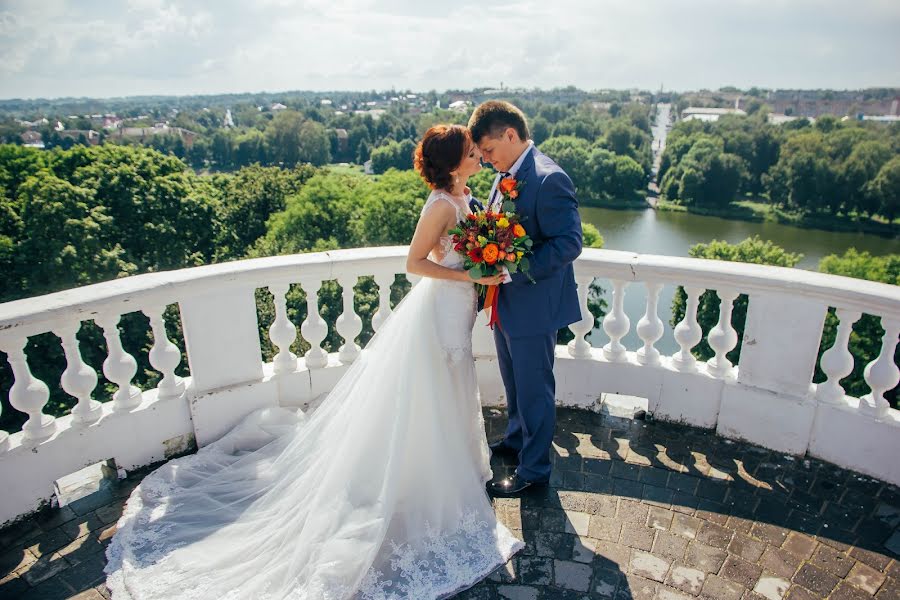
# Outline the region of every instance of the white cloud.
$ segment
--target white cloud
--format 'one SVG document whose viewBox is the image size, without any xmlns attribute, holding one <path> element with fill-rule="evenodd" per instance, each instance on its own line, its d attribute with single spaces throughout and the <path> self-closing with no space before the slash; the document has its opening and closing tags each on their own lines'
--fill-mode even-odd
<svg viewBox="0 0 900 600">
<path fill-rule="evenodd" d="M 303 0 L 213 1 L 131 0 L 121 4 L 92 0 L 9 0 L 0 5 L 0 97 L 209 93 L 301 89 L 468 88 L 484 85 L 543 87 L 572 84 L 583 88 L 628 87 L 690 89 L 725 85 L 779 87 L 859 87 L 900 85 L 896 56 L 900 55 L 900 2 L 888 0 L 856 0 L 851 9 L 837 0 L 686 0 L 566 0 L 433 3 L 416 0 Z"/>
</svg>

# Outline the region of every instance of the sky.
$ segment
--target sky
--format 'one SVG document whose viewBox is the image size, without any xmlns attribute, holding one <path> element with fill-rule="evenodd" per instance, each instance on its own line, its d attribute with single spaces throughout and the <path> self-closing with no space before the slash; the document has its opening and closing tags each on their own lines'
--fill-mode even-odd
<svg viewBox="0 0 900 600">
<path fill-rule="evenodd" d="M 777 88 L 831 88 L 900 87 L 900 0 L 547 0 L 543 1 L 473 0 L 203 0 L 174 2 L 161 0 L 0 0 L 0 98 L 111 97 L 152 94 L 175 95 L 304 90 L 443 90 L 498 86 L 540 88 L 574 85 L 584 90 L 637 88 L 681 91 L 725 86 Z"/>
</svg>

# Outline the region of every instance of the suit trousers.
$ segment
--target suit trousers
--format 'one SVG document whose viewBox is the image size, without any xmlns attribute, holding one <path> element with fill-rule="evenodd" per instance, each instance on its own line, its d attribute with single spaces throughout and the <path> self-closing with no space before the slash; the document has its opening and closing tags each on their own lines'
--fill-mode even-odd
<svg viewBox="0 0 900 600">
<path fill-rule="evenodd" d="M 498 325 L 494 330 L 500 372 L 505 389 L 508 412 L 508 424 L 504 438 L 506 445 L 519 450 L 519 463 L 517 474 L 522 478 L 529 481 L 545 482 L 549 480 L 551 469 L 550 453 L 555 427 L 555 381 L 553 369 L 556 340 L 556 332 L 526 337 L 510 338 Z"/>
</svg>

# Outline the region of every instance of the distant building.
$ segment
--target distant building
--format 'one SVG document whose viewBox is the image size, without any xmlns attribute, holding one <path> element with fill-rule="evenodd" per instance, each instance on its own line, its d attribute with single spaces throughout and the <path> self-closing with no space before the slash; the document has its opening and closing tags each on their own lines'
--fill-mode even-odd
<svg viewBox="0 0 900 600">
<path fill-rule="evenodd" d="M 348 133 L 346 129 L 340 128 L 336 128 L 335 131 L 337 139 L 338 145 L 337 143 L 339 153 L 347 153 L 349 146 L 349 138 Z"/>
<path fill-rule="evenodd" d="M 735 108 L 715 108 L 693 107 L 687 107 L 682 113 L 682 120 L 686 121 L 693 120 L 697 120 L 709 122 L 714 122 L 724 115 L 735 115 L 746 116 L 747 113 L 743 110 Z"/>
<path fill-rule="evenodd" d="M 367 115 L 371 117 L 375 120 L 379 119 L 388 112 L 384 109 L 372 109 L 370 110 L 358 110 L 354 111 L 354 114 L 359 115 Z"/>
<path fill-rule="evenodd" d="M 225 115 L 223 125 L 227 128 L 234 128 L 235 124 L 233 120 L 233 117 L 230 109 L 227 109 Z"/>
<path fill-rule="evenodd" d="M 767 121 L 772 124 L 776 125 L 780 125 L 800 119 L 806 119 L 812 123 L 816 122 L 814 118 L 802 117 L 794 115 L 787 115 L 781 114 L 769 113 L 767 116 Z"/>
<path fill-rule="evenodd" d="M 191 148 L 197 135 L 195 132 L 178 127 L 170 127 L 167 125 L 158 125 L 151 127 L 123 127 L 118 130 L 117 135 L 120 139 L 126 138 L 137 140 L 144 144 L 150 138 L 157 135 L 168 134 L 172 134 L 180 136 L 186 148 Z"/>
<path fill-rule="evenodd" d="M 467 112 L 469 107 L 469 102 L 463 100 L 459 100 L 451 103 L 448 107 L 450 110 L 460 112 Z"/>
<path fill-rule="evenodd" d="M 278 111 L 287 109 L 287 106 L 283 104 L 279 103 L 275 103 L 271 105 L 270 110 L 273 111 Z"/>
<path fill-rule="evenodd" d="M 36 131 L 31 130 L 23 132 L 20 137 L 25 147 L 44 148 L 45 146 L 40 133 Z"/>
<path fill-rule="evenodd" d="M 374 175 L 374 173 L 373 164 L 371 159 L 368 160 L 364 162 L 364 173 L 368 175 Z"/>
<path fill-rule="evenodd" d="M 896 123 L 900 122 L 900 116 L 896 115 L 862 115 L 861 120 L 865 121 L 869 121 L 885 123 Z"/>
<path fill-rule="evenodd" d="M 61 138 L 70 138 L 77 142 L 83 137 L 88 144 L 93 145 L 99 144 L 100 140 L 100 136 L 98 132 L 94 130 L 64 130 L 58 132 Z"/>
<path fill-rule="evenodd" d="M 325 106 L 330 106 L 332 105 L 332 101 L 329 99 L 321 99 L 320 101 L 320 105 Z"/>
</svg>

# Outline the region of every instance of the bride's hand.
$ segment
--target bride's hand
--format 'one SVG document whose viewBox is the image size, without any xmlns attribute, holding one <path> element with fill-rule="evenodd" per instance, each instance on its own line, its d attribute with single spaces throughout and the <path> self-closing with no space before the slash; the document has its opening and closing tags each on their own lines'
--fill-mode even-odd
<svg viewBox="0 0 900 600">
<path fill-rule="evenodd" d="M 495 275 L 483 277 L 473 281 L 476 283 L 487 286 L 496 285 L 500 285 L 503 281 L 505 277 L 504 274 L 500 273 Z"/>
</svg>

